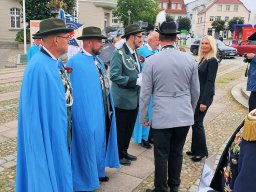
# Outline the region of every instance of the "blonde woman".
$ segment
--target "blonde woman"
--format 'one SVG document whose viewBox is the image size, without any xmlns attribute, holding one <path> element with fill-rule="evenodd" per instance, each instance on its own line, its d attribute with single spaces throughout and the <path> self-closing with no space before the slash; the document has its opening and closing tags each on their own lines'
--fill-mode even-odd
<svg viewBox="0 0 256 192">
<path fill-rule="evenodd" d="M 187 151 L 186 154 L 192 156 L 191 160 L 195 162 L 201 161 L 201 159 L 208 156 L 208 153 L 204 128 L 203 122 L 207 111 L 212 103 L 215 92 L 215 81 L 218 67 L 218 63 L 216 57 L 217 52 L 217 48 L 215 40 L 212 36 L 205 36 L 201 41 L 199 49 L 199 57 L 198 72 L 200 84 L 200 96 L 197 105 L 194 117 L 194 124 L 192 127 L 192 136 L 191 151 Z"/>
</svg>

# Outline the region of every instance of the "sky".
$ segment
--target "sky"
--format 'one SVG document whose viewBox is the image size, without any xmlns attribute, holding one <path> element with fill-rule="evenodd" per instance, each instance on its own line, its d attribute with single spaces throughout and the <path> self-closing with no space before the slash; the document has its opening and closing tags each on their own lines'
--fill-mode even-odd
<svg viewBox="0 0 256 192">
<path fill-rule="evenodd" d="M 255 10 L 255 0 L 241 0 L 244 4 L 249 10 L 253 10 L 250 8 L 254 8 Z M 184 0 L 185 4 L 190 2 L 195 0 Z"/>
</svg>

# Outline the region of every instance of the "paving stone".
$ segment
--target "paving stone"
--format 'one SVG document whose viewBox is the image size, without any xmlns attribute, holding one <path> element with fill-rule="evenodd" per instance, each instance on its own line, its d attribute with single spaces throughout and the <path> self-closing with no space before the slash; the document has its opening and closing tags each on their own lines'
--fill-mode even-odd
<svg viewBox="0 0 256 192">
<path fill-rule="evenodd" d="M 12 139 L 17 138 L 17 129 L 12 129 L 1 133 L 1 135 L 7 137 L 7 138 L 11 138 Z"/>
<path fill-rule="evenodd" d="M 0 173 L 4 171 L 4 168 L 2 167 L 0 167 Z"/>
<path fill-rule="evenodd" d="M 5 159 L 0 159 L 0 165 L 4 164 L 6 161 Z"/>
<path fill-rule="evenodd" d="M 13 155 L 9 155 L 4 158 L 6 161 L 11 161 L 17 158 L 16 157 L 16 156 Z"/>
<path fill-rule="evenodd" d="M 3 168 L 10 168 L 14 166 L 16 166 L 16 162 L 14 161 L 11 161 L 7 162 L 1 166 L 5 167 Z"/>
<path fill-rule="evenodd" d="M 15 120 L 4 124 L 5 126 L 12 129 L 16 129 L 17 127 L 17 120 Z"/>
</svg>

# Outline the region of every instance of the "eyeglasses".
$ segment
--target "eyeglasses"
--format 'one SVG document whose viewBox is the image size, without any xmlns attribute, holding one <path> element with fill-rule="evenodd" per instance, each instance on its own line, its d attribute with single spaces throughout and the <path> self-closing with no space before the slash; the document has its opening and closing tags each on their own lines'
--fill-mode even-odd
<svg viewBox="0 0 256 192">
<path fill-rule="evenodd" d="M 70 37 L 68 35 L 67 37 L 63 36 L 55 36 L 57 37 L 64 38 L 69 41 L 70 39 Z"/>
<path fill-rule="evenodd" d="M 143 37 L 140 35 L 135 35 L 136 37 L 141 38 Z"/>
</svg>

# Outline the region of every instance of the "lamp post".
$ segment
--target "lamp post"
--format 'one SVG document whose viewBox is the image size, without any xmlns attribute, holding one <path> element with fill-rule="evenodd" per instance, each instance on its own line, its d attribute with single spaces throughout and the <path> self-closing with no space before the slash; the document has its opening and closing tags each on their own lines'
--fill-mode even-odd
<svg viewBox="0 0 256 192">
<path fill-rule="evenodd" d="M 129 9 L 127 13 L 128 13 L 128 25 L 130 25 L 130 17 L 131 11 Z"/>
<path fill-rule="evenodd" d="M 27 48 L 26 43 L 27 40 L 26 39 L 26 19 L 25 4 L 25 0 L 23 0 L 23 28 L 24 42 L 24 54 L 28 53 L 27 52 Z"/>
</svg>

